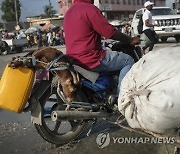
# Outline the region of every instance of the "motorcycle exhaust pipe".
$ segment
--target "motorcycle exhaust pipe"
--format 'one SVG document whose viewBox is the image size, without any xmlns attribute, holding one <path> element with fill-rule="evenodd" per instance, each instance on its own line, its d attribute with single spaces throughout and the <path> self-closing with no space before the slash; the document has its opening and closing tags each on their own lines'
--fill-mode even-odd
<svg viewBox="0 0 180 154">
<path fill-rule="evenodd" d="M 88 120 L 96 118 L 106 118 L 110 116 L 110 114 L 102 112 L 98 112 L 82 111 L 53 111 L 51 115 L 52 122 L 53 121 L 68 120 Z"/>
</svg>

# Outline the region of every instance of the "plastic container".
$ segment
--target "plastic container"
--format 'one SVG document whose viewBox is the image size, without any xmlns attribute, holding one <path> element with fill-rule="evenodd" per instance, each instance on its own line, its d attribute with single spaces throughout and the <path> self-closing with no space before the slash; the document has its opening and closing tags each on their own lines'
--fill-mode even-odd
<svg viewBox="0 0 180 154">
<path fill-rule="evenodd" d="M 0 83 L 0 108 L 1 108 L 19 113 L 23 110 L 29 97 L 32 90 L 34 79 L 35 73 L 32 69 L 26 68 L 22 68 L 24 67 L 13 69 L 7 66 L 6 67 L 3 73 Z"/>
</svg>

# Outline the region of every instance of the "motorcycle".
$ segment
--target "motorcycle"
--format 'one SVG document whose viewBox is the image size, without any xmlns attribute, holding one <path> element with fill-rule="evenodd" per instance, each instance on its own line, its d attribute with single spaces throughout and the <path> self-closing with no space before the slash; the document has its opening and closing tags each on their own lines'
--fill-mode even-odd
<svg viewBox="0 0 180 154">
<path fill-rule="evenodd" d="M 57 87 L 52 87 L 52 80 L 53 74 L 50 68 L 50 80 L 43 80 L 36 82 L 31 95 L 29 102 L 34 102 L 31 104 L 36 104 L 32 111 L 33 122 L 37 131 L 40 135 L 43 138 L 47 141 L 54 144 L 64 144 L 69 142 L 75 139 L 82 133 L 89 121 L 93 121 L 90 129 L 87 135 L 89 135 L 93 127 L 96 123 L 97 119 L 101 118 L 107 120 L 114 116 L 119 116 L 120 114 L 117 108 L 117 104 L 112 104 L 112 99 L 116 92 L 117 80 L 117 72 L 112 72 L 112 75 L 100 74 L 100 75 L 94 84 L 90 81 L 81 75 L 80 85 L 77 91 L 76 97 L 71 104 L 67 103 L 62 91 L 58 93 Z M 118 42 L 112 44 L 112 51 L 116 46 L 116 51 L 123 51 L 129 54 L 130 52 L 136 62 L 142 55 L 141 54 L 140 47 L 136 46 L 131 46 L 128 50 L 126 45 L 122 45 Z M 34 116 L 34 113 L 39 116 L 38 117 Z M 89 74 L 94 73 L 88 71 Z M 66 126 L 69 129 L 65 129 Z"/>
</svg>

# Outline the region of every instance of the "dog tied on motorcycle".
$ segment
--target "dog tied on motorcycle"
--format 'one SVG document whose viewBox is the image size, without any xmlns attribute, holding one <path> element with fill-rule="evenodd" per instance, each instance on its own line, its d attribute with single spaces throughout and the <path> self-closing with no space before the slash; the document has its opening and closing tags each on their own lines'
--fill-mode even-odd
<svg viewBox="0 0 180 154">
<path fill-rule="evenodd" d="M 73 67 L 71 65 L 70 59 L 60 51 L 54 48 L 48 47 L 44 47 L 32 52 L 31 52 L 24 56 L 25 57 L 34 57 L 36 60 L 36 65 L 34 66 L 32 66 L 32 60 L 30 59 L 28 59 L 24 61 L 19 61 L 15 58 L 12 58 L 12 60 L 9 65 L 10 67 L 15 68 L 19 67 L 24 66 L 35 69 L 35 70 L 42 69 L 47 69 L 51 62 L 55 60 L 58 57 L 62 55 L 62 56 L 57 62 L 53 64 L 53 68 L 54 67 L 58 68 L 65 67 L 67 68 L 63 70 L 59 69 L 52 71 L 56 74 L 53 80 L 52 81 L 52 85 L 55 86 L 60 87 L 58 90 L 62 91 L 64 96 L 68 103 L 72 102 L 75 98 L 75 96 L 78 84 L 79 84 L 79 79 L 77 73 L 73 71 Z"/>
</svg>

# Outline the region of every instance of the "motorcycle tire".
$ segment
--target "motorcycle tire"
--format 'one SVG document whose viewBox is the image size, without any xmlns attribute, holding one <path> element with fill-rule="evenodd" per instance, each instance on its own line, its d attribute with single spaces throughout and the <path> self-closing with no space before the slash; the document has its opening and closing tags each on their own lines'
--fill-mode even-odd
<svg viewBox="0 0 180 154">
<path fill-rule="evenodd" d="M 42 107 L 41 113 L 42 125 L 35 124 L 35 128 L 42 138 L 49 142 L 53 144 L 60 145 L 68 143 L 71 141 L 75 140 L 83 131 L 85 128 L 87 124 L 87 121 L 78 120 L 74 121 L 68 121 L 70 126 L 72 127 L 69 131 L 68 128 L 65 127 L 60 129 L 61 126 L 60 125 L 65 121 L 59 121 L 53 122 L 51 119 L 51 114 L 53 110 L 65 110 L 65 106 L 62 104 L 64 103 L 60 98 L 56 92 L 52 92 L 51 94 L 51 88 L 49 88 L 49 90 L 41 97 L 40 101 L 41 109 Z M 74 101 L 87 102 L 87 99 L 84 93 L 80 90 L 78 90 L 76 99 Z M 49 113 L 46 110 L 46 105 L 50 103 L 50 102 L 47 101 L 51 101 L 52 105 L 49 109 Z M 58 132 L 62 129 L 63 129 L 68 131 L 66 133 Z M 54 125 L 52 129 L 52 126 L 48 124 L 50 123 Z M 52 98 L 54 97 L 50 97 L 54 95 L 56 97 Z M 57 102 L 58 100 L 58 104 Z"/>
</svg>

